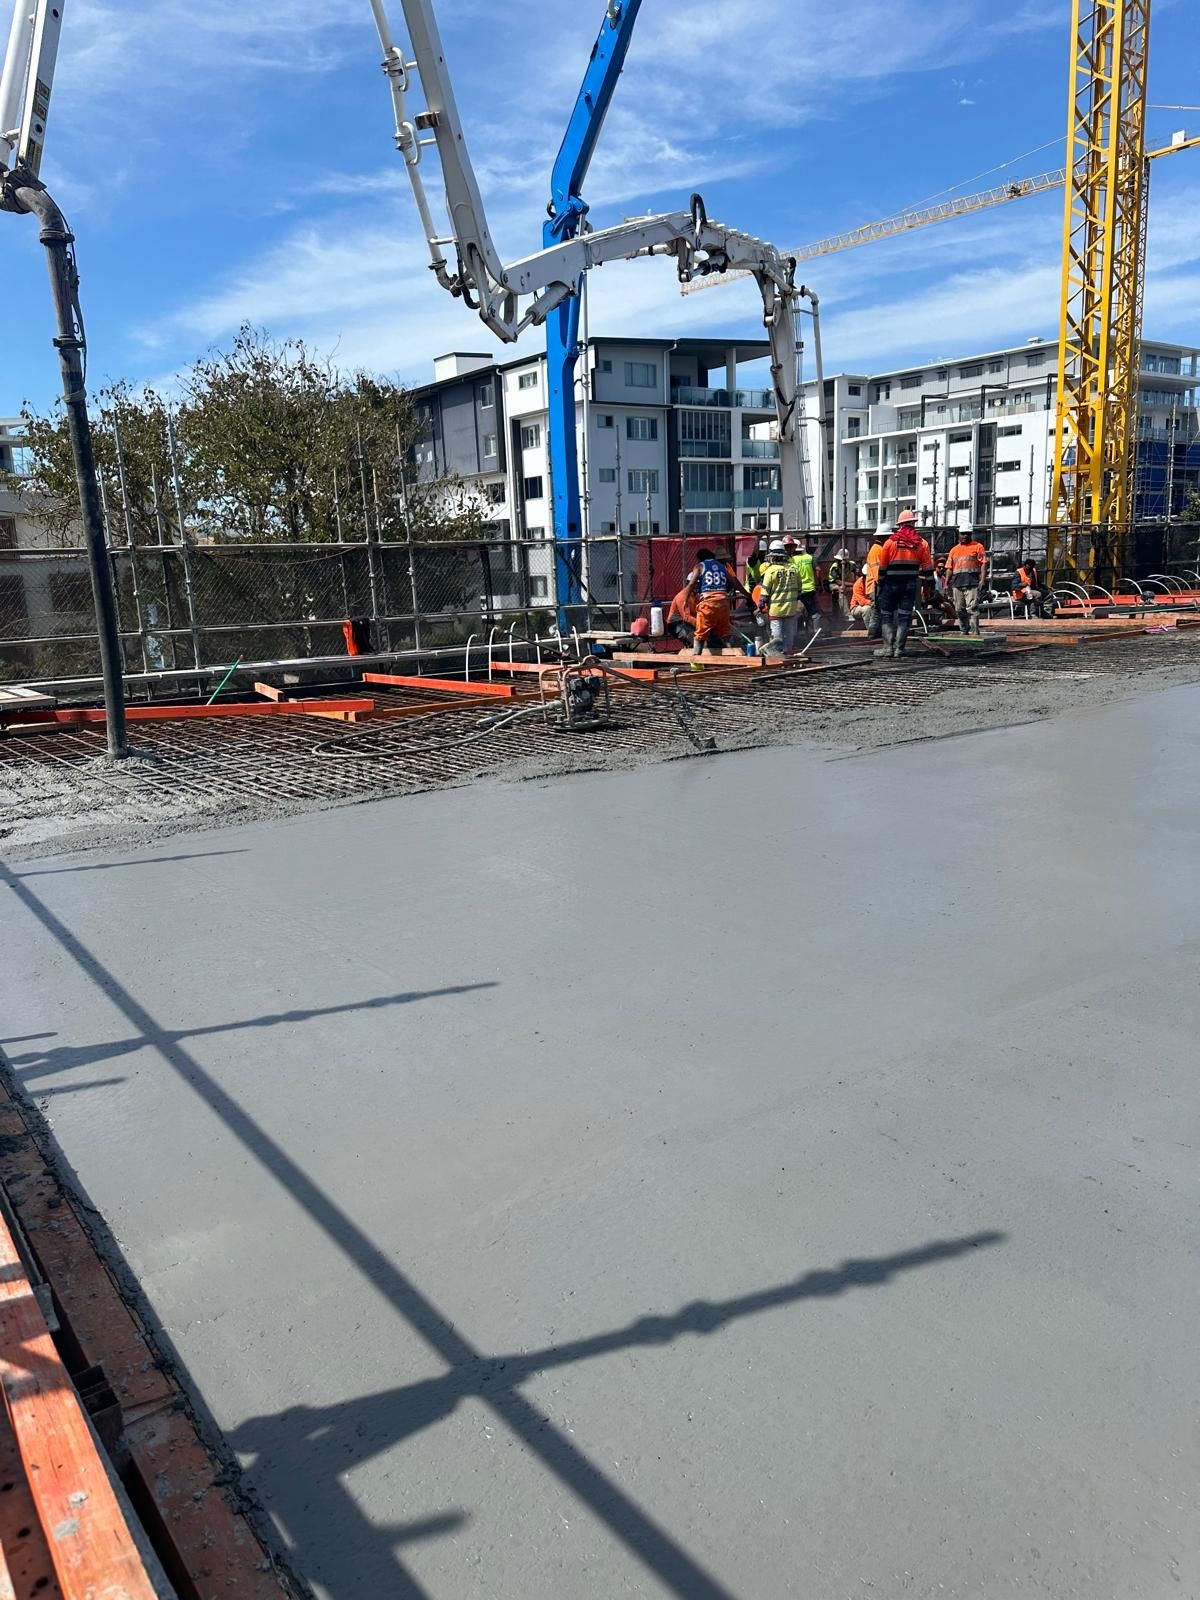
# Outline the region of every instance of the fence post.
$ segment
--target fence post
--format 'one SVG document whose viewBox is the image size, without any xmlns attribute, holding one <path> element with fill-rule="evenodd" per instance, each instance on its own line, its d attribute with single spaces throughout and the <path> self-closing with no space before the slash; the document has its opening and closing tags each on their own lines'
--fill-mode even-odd
<svg viewBox="0 0 1200 1600">
<path fill-rule="evenodd" d="M 171 594 L 171 572 L 167 554 L 167 550 L 156 471 L 152 463 L 150 470 L 150 483 L 159 553 L 162 571 L 167 630 L 170 645 L 172 670 L 177 670 L 179 666 L 178 650 L 175 636 L 174 609 Z"/>
<path fill-rule="evenodd" d="M 360 425 L 356 424 L 357 449 L 365 536 L 372 621 L 377 633 L 380 619 L 376 552 L 372 537 L 372 531 L 366 472 L 366 466 Z"/>
<path fill-rule="evenodd" d="M 170 409 L 166 413 L 166 426 L 169 460 L 179 530 L 186 603 L 193 650 L 194 664 L 198 670 L 202 665 L 200 635 L 197 621 L 190 547 L 186 530 L 181 485 L 179 475 L 174 432 Z"/>
<path fill-rule="evenodd" d="M 112 423 L 119 487 L 121 493 L 123 517 L 130 563 L 131 582 L 143 669 L 148 672 L 150 668 L 146 634 L 140 596 L 140 588 L 132 528 L 132 520 L 129 508 L 123 449 L 119 428 L 114 414 Z M 105 508 L 106 524 L 108 519 L 107 503 Z M 103 495 L 103 481 L 101 487 Z"/>
</svg>

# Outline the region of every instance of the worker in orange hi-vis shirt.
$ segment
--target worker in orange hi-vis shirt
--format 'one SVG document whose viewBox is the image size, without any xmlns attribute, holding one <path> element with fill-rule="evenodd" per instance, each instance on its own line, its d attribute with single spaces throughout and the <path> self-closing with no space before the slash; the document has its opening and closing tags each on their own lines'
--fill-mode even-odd
<svg viewBox="0 0 1200 1600">
<path fill-rule="evenodd" d="M 988 566 L 988 554 L 986 548 L 975 535 L 969 534 L 954 545 L 948 554 L 946 564 L 947 580 L 959 627 L 964 634 L 980 634 L 979 606 Z"/>
<path fill-rule="evenodd" d="M 868 588 L 867 568 L 864 564 L 855 580 L 849 602 L 849 618 L 851 622 L 862 621 L 869 631 L 873 620 L 874 608 Z"/>
<path fill-rule="evenodd" d="M 900 514 L 895 530 L 885 543 L 880 559 L 876 597 L 884 646 L 875 652 L 876 656 L 895 659 L 903 657 L 921 579 L 933 580 L 933 559 L 929 544 L 917 530 L 915 512 L 907 510 Z"/>
<path fill-rule="evenodd" d="M 869 639 L 878 639 L 881 635 L 876 593 L 879 575 L 879 565 L 887 535 L 881 526 L 875 540 L 868 552 L 865 565 L 865 578 L 867 594 L 874 614 L 867 621 L 867 635 Z"/>
</svg>

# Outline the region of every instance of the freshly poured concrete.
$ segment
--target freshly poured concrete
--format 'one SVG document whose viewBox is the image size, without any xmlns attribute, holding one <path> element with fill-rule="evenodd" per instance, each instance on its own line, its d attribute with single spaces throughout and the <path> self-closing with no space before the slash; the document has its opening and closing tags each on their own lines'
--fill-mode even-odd
<svg viewBox="0 0 1200 1600">
<path fill-rule="evenodd" d="M 1069 1596 L 1129 1600 L 1200 1594 L 1195 1148 L 1200 688 L 1183 688 L 1058 721 L 845 760 L 781 749 L 536 786 L 485 786 L 200 836 L 137 853 L 25 864 L 2 874 L 0 1040 L 25 1087 L 44 1100 L 64 1149 L 315 1592 L 339 1600 L 609 1600 L 613 1597 Z"/>
</svg>

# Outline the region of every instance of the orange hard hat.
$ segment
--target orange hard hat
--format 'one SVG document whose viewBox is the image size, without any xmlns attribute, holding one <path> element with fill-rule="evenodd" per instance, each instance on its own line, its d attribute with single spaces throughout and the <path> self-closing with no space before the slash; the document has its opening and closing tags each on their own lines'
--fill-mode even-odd
<svg viewBox="0 0 1200 1600">
<path fill-rule="evenodd" d="M 900 513 L 897 519 L 897 526 L 917 524 L 917 517 L 915 511 L 911 509 L 906 509 Z"/>
</svg>

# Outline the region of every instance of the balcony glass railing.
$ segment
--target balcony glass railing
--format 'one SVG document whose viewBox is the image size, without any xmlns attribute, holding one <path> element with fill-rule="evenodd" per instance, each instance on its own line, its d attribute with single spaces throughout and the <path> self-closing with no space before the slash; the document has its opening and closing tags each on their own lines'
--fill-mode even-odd
<svg viewBox="0 0 1200 1600">
<path fill-rule="evenodd" d="M 774 440 L 762 440 L 742 439 L 741 444 L 741 454 L 744 459 L 778 460 L 780 453 L 779 441 Z"/>
<path fill-rule="evenodd" d="M 728 461 L 732 456 L 731 438 L 711 440 L 680 440 L 678 449 L 680 457 L 687 459 L 714 459 Z"/>
<path fill-rule="evenodd" d="M 774 410 L 775 398 L 771 391 L 758 389 L 747 389 L 699 388 L 680 386 L 672 390 L 672 402 L 679 406 L 693 406 L 766 410 Z"/>
<path fill-rule="evenodd" d="M 684 487 L 681 496 L 683 509 L 693 510 L 713 508 L 730 508 L 734 502 L 733 491 L 695 490 Z"/>
<path fill-rule="evenodd" d="M 782 507 L 782 490 L 764 488 L 740 490 L 735 493 L 734 502 L 736 509 L 769 509 Z"/>
</svg>

